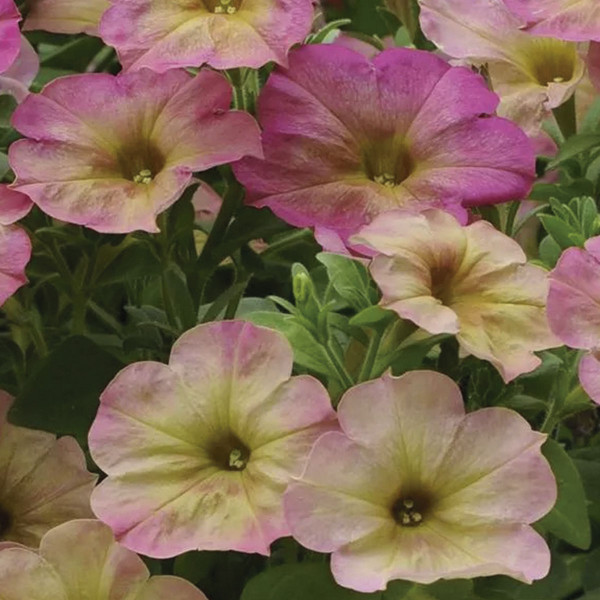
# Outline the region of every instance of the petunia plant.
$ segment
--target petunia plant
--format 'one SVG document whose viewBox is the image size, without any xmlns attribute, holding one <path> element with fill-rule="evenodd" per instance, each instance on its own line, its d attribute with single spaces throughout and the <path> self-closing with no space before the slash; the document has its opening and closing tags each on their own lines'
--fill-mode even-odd
<svg viewBox="0 0 600 600">
<path fill-rule="evenodd" d="M 596 600 L 600 595 L 600 11 L 596 0 L 0 0 L 0 600 Z"/>
</svg>

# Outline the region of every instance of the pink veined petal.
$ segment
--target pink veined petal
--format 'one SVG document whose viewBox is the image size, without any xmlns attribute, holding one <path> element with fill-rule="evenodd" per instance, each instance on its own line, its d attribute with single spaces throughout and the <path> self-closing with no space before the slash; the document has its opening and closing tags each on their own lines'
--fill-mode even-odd
<svg viewBox="0 0 600 600">
<path fill-rule="evenodd" d="M 504 0 L 512 12 L 519 12 L 530 24 L 527 31 L 535 35 L 554 37 L 560 39 L 583 42 L 592 40 L 600 42 L 600 6 L 593 0 Z"/>
<path fill-rule="evenodd" d="M 600 363 L 597 352 L 591 352 L 582 356 L 579 366 L 578 374 L 581 385 L 584 390 L 596 404 L 600 404 Z"/>
<path fill-rule="evenodd" d="M 27 282 L 27 278 L 24 271 L 27 264 L 31 256 L 31 243 L 26 232 L 20 228 L 13 225 L 5 226 L 0 224 L 0 306 L 19 288 Z"/>
<path fill-rule="evenodd" d="M 216 69 L 243 67 L 257 68 L 271 61 L 286 65 L 286 53 L 294 43 L 301 42 L 309 32 L 313 14 L 312 0 L 246 0 L 236 13 L 231 15 L 215 14 L 206 9 L 205 5 L 185 6 L 153 0 L 125 0 L 121 2 L 114 2 L 102 18 L 100 32 L 103 39 L 118 50 L 128 69 L 148 67 L 160 72 L 176 67 L 196 67 L 206 63 Z"/>
<path fill-rule="evenodd" d="M 29 92 L 28 88 L 37 74 L 39 69 L 39 59 L 37 54 L 31 45 L 24 36 L 21 36 L 21 45 L 19 53 L 13 63 L 7 70 L 0 74 L 0 93 L 7 93 L 13 95 L 17 102 L 22 102 Z"/>
<path fill-rule="evenodd" d="M 16 58 L 19 52 L 21 43 L 21 37 L 19 27 L 21 16 L 15 4 L 14 0 L 0 0 L 0 40 L 2 40 L 2 50 L 0 53 L 0 73 L 2 73 L 10 67 Z"/>
<path fill-rule="evenodd" d="M 597 347 L 600 337 L 600 308 L 598 304 L 600 297 L 600 286 L 597 281 L 600 270 L 600 263 L 591 252 L 578 248 L 569 248 L 562 255 L 550 276 L 550 289 L 548 297 L 548 319 L 553 332 L 566 344 L 573 348 L 590 349 Z"/>
<path fill-rule="evenodd" d="M 98 28 L 101 16 L 110 6 L 109 0 L 30 0 L 28 6 L 29 10 L 23 27 L 24 31 L 39 30 L 67 34 L 86 33 L 90 35 L 98 35 Z"/>
<path fill-rule="evenodd" d="M 33 204 L 29 197 L 12 189 L 5 184 L 0 184 L 0 226 L 5 225 L 11 225 L 28 214 Z"/>
<path fill-rule="evenodd" d="M 0 583 L 3 599 L 10 600 L 21 600 L 25 598 L 39 600 L 69 600 L 69 596 L 63 584 L 55 570 L 42 558 L 34 551 L 20 547 L 4 547 L 0 552 Z"/>
</svg>

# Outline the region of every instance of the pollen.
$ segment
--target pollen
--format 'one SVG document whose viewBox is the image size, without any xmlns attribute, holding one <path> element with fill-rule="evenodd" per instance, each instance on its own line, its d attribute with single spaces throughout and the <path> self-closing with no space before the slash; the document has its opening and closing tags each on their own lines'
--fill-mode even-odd
<svg viewBox="0 0 600 600">
<path fill-rule="evenodd" d="M 232 15 L 236 13 L 238 9 L 232 2 L 234 0 L 219 0 L 218 5 L 217 3 L 212 11 L 216 14 L 227 14 Z"/>
<path fill-rule="evenodd" d="M 392 509 L 392 514 L 396 522 L 403 527 L 415 527 L 420 525 L 423 521 L 423 514 L 417 509 L 415 501 L 411 498 L 403 498 L 395 503 Z"/>
<path fill-rule="evenodd" d="M 139 173 L 134 176 L 133 180 L 135 183 L 144 184 L 146 185 L 151 183 L 153 179 L 152 172 L 148 169 L 142 169 Z"/>
<path fill-rule="evenodd" d="M 387 173 L 382 174 L 374 176 L 373 180 L 377 183 L 386 187 L 390 187 L 391 188 L 397 186 L 396 181 L 394 175 Z"/>
<path fill-rule="evenodd" d="M 234 449 L 230 452 L 229 459 L 229 465 L 230 469 L 235 470 L 243 470 L 246 466 L 246 461 L 243 457 L 243 452 L 239 449 Z"/>
</svg>

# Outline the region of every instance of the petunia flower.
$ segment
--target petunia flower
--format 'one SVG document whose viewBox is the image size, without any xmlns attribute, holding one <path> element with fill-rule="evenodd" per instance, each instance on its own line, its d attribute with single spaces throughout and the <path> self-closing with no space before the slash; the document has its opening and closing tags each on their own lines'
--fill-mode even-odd
<svg viewBox="0 0 600 600">
<path fill-rule="evenodd" d="M 161 600 L 206 600 L 205 595 L 189 582 L 178 577 L 166 576 L 152 576 L 140 557 L 116 543 L 109 527 L 95 520 L 82 519 L 68 522 L 52 529 L 43 538 L 38 552 L 22 547 L 14 546 L 0 549 L 0 585 L 3 600 Z"/>
<path fill-rule="evenodd" d="M 100 408 L 88 438 L 93 459 L 108 476 L 94 491 L 91 505 L 98 518 L 110 525 L 120 542 L 130 549 L 158 558 L 171 557 L 190 550 L 234 550 L 267 554 L 272 541 L 290 532 L 283 515 L 282 494 L 292 477 L 300 475 L 313 442 L 323 433 L 337 427 L 327 392 L 319 382 L 310 376 L 290 377 L 293 359 L 291 346 L 280 333 L 235 320 L 201 325 L 184 334 L 174 345 L 168 366 L 157 362 L 139 362 L 124 369 L 102 394 Z"/>
<path fill-rule="evenodd" d="M 3 72 L 0 72 L 0 94 L 9 94 L 13 96 L 17 102 L 22 102 L 29 92 L 29 87 L 35 78 L 39 70 L 39 59 L 37 54 L 31 45 L 25 37 L 21 35 L 21 43 L 19 52 L 10 67 Z"/>
<path fill-rule="evenodd" d="M 499 114 L 515 121 L 531 134 L 537 133 L 550 110 L 561 105 L 572 96 L 585 71 L 585 63 L 579 55 L 576 44 L 552 38 L 540 37 L 523 30 L 527 23 L 525 19 L 509 10 L 502 0 L 419 0 L 421 26 L 426 36 L 450 57 L 463 59 L 476 66 L 482 66 L 488 74 L 492 88 L 501 98 Z"/>
<path fill-rule="evenodd" d="M 27 31 L 36 30 L 43 30 L 51 32 L 67 34 L 86 33 L 90 35 L 98 35 L 98 28 L 101 16 L 110 6 L 109 0 L 28 0 L 28 11 L 23 29 Z"/>
<path fill-rule="evenodd" d="M 549 323 L 554 333 L 569 347 L 588 351 L 582 358 L 579 364 L 579 378 L 582 386 L 591 399 L 600 405 L 600 236 L 588 240 L 583 248 L 573 247 L 566 250 L 561 256 L 555 268 L 550 274 L 550 286 L 547 305 Z"/>
<path fill-rule="evenodd" d="M 336 44 L 304 46 L 290 54 L 290 67 L 273 72 L 259 99 L 259 119 L 262 125 L 265 159 L 245 159 L 233 166 L 237 176 L 247 189 L 247 201 L 254 206 L 268 206 L 281 218 L 298 227 L 314 226 L 332 229 L 345 239 L 381 212 L 400 207 L 418 211 L 434 206 L 444 208 L 466 220 L 465 207 L 501 202 L 527 195 L 534 177 L 534 155 L 527 137 L 512 123 L 493 116 L 498 100 L 487 88 L 482 78 L 465 68 L 454 68 L 431 53 L 401 48 L 385 50 L 372 59 Z"/>
<path fill-rule="evenodd" d="M 0 73 L 4 72 L 12 65 L 20 51 L 21 45 L 21 36 L 19 26 L 21 16 L 15 4 L 14 0 L 0 0 L 0 39 L 2 42 L 2 47 L 0 53 Z"/>
<path fill-rule="evenodd" d="M 288 51 L 292 45 L 302 41 L 310 31 L 313 15 L 312 0 L 200 0 L 196 2 L 153 0 L 111 0 L 112 5 L 101 20 L 100 35 L 106 43 L 116 48 L 125 67 L 131 69 L 146 67 L 161 72 L 174 67 L 197 67 L 205 63 L 217 69 L 244 67 L 258 68 L 271 61 L 286 65 Z"/>
<path fill-rule="evenodd" d="M 0 226 L 13 224 L 28 214 L 33 205 L 29 197 L 21 193 L 11 189 L 8 184 L 0 184 Z"/>
<path fill-rule="evenodd" d="M 0 223 L 0 306 L 22 286 L 28 281 L 25 275 L 25 268 L 29 261 L 31 256 L 31 243 L 27 234 L 23 229 L 13 225 L 5 226 Z"/>
<path fill-rule="evenodd" d="M 137 230 L 156 232 L 156 216 L 175 202 L 192 179 L 192 174 L 249 155 L 262 155 L 258 127 L 250 115 L 240 111 L 229 111 L 232 89 L 223 76 L 212 71 L 203 71 L 193 78 L 181 69 L 159 74 L 146 70 L 115 76 L 103 73 L 75 75 L 57 79 L 46 86 L 40 94 L 31 94 L 16 110 L 12 117 L 13 126 L 27 138 L 10 145 L 9 161 L 17 177 L 12 188 L 29 196 L 46 214 L 63 221 L 83 225 L 104 233 L 125 233 Z"/>
<path fill-rule="evenodd" d="M 57 440 L 54 435 L 46 432 L 14 426 L 7 422 L 6 416 L 13 399 L 6 392 L 0 391 L 0 500 L 0 542 L 14 542 L 37 548 L 41 538 L 48 530 L 71 519 L 92 517 L 90 506 L 90 494 L 98 476 L 87 471 L 85 457 L 75 439 L 71 437 L 63 437 Z M 3 595 L 5 589 L 0 583 Z"/>
<path fill-rule="evenodd" d="M 503 0 L 509 9 L 516 14 L 525 19 L 528 25 L 527 31 L 535 35 L 546 36 L 565 40 L 578 41 L 600 41 L 600 4 L 595 0 Z"/>
<path fill-rule="evenodd" d="M 285 513 L 295 538 L 305 547 L 320 552 L 332 552 L 331 569 L 338 584 L 364 593 L 385 589 L 388 580 L 403 579 L 427 584 L 439 579 L 464 578 L 502 574 L 528 582 L 545 577 L 550 567 L 550 552 L 543 538 L 528 525 L 544 516 L 556 502 L 556 485 L 552 471 L 539 450 L 546 436 L 534 431 L 518 413 L 504 408 L 486 408 L 466 415 L 459 387 L 445 375 L 429 371 L 412 371 L 398 378 L 387 376 L 351 388 L 339 403 L 338 416 L 342 431 L 326 433 L 316 442 L 303 475 L 289 486 L 284 499 Z"/>
<path fill-rule="evenodd" d="M 533 352 L 560 345 L 549 329 L 545 308 L 548 287 L 547 274 L 543 269 L 526 263 L 526 256 L 517 242 L 498 231 L 489 222 L 479 221 L 463 228 L 452 215 L 433 209 L 420 215 L 411 215 L 401 211 L 394 211 L 378 217 L 350 241 L 366 245 L 379 254 L 370 265 L 371 274 L 382 292 L 382 306 L 413 322 L 431 334 L 455 334 L 462 350 L 493 364 L 507 382 L 519 375 L 535 369 L 541 361 Z"/>
</svg>

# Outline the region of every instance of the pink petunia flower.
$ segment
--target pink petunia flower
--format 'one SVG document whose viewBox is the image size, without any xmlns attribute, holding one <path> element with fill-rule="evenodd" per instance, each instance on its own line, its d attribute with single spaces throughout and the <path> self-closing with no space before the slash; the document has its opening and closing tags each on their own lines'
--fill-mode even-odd
<svg viewBox="0 0 600 600">
<path fill-rule="evenodd" d="M 23 29 L 27 31 L 34 30 L 43 30 L 51 32 L 68 34 L 85 33 L 92 35 L 98 35 L 98 28 L 101 16 L 110 6 L 109 0 L 28 0 L 29 9 Z"/>
<path fill-rule="evenodd" d="M 565 40 L 578 41 L 600 41 L 600 4 L 595 0 L 503 0 L 509 9 L 527 21 L 527 30 L 535 35 L 546 36 Z"/>
<path fill-rule="evenodd" d="M 554 269 L 550 274 L 550 287 L 547 304 L 549 323 L 554 333 L 569 347 L 589 351 L 582 358 L 579 364 L 579 379 L 584 390 L 596 403 L 600 404 L 600 236 L 588 240 L 585 245 L 585 249 L 574 247 L 568 249 L 563 253 Z"/>
<path fill-rule="evenodd" d="M 25 37 L 21 35 L 20 46 L 20 50 L 12 64 L 4 72 L 0 72 L 0 94 L 11 94 L 17 102 L 22 102 L 29 92 L 29 87 L 35 78 L 39 70 L 39 59 L 37 54 L 31 45 Z"/>
<path fill-rule="evenodd" d="M 201 0 L 197 2 L 154 0 L 111 0 L 112 5 L 101 20 L 100 33 L 105 42 L 116 48 L 125 67 L 131 69 L 146 67 L 161 72 L 174 67 L 196 67 L 205 63 L 217 69 L 244 67 L 258 68 L 271 61 L 286 65 L 288 51 L 292 45 L 302 41 L 310 31 L 313 15 L 312 0 Z"/>
<path fill-rule="evenodd" d="M 466 220 L 465 207 L 501 202 L 527 195 L 534 177 L 534 153 L 525 135 L 514 124 L 493 116 L 498 100 L 479 76 L 464 68 L 454 68 L 430 53 L 402 48 L 384 50 L 372 59 L 337 44 L 304 46 L 290 54 L 290 69 L 273 72 L 259 99 L 259 119 L 262 125 L 265 159 L 244 159 L 234 166 L 236 174 L 247 189 L 247 202 L 256 206 L 268 206 L 283 219 L 296 226 L 317 226 L 332 229 L 346 239 L 380 212 L 400 207 L 418 211 L 437 205 Z"/>
<path fill-rule="evenodd" d="M 31 94 L 13 113 L 13 126 L 27 138 L 13 143 L 9 150 L 10 163 L 17 176 L 12 188 L 29 196 L 44 212 L 55 218 L 108 233 L 125 233 L 137 230 L 157 232 L 155 217 L 175 202 L 192 179 L 192 174 L 249 155 L 260 156 L 262 152 L 257 124 L 249 114 L 239 111 L 229 111 L 232 89 L 223 76 L 211 71 L 203 71 L 193 78 L 181 69 L 159 74 L 146 70 L 117 76 L 101 73 L 74 75 L 54 80 L 39 94 Z"/>
<path fill-rule="evenodd" d="M 14 426 L 6 421 L 6 416 L 13 399 L 6 392 L 0 391 L 0 492 L 0 542 L 14 542 L 37 548 L 41 538 L 50 529 L 72 519 L 91 517 L 90 495 L 98 477 L 86 470 L 85 456 L 74 438 L 62 437 L 58 441 L 54 435 L 46 432 Z M 0 584 L 3 594 L 6 589 Z"/>
<path fill-rule="evenodd" d="M 20 51 L 21 43 L 21 36 L 19 26 L 21 16 L 15 4 L 14 0 L 0 0 L 0 38 L 2 45 L 0 52 L 0 73 L 4 72 L 12 65 Z"/>
<path fill-rule="evenodd" d="M 184 334 L 173 347 L 169 365 L 152 362 L 135 363 L 119 373 L 102 395 L 100 408 L 88 438 L 93 459 L 109 476 L 93 491 L 92 508 L 98 517 L 111 526 L 121 544 L 147 555 L 161 558 L 174 556 L 190 550 L 233 550 L 268 554 L 271 542 L 290 533 L 283 515 L 282 495 L 291 478 L 300 474 L 313 443 L 320 435 L 337 427 L 327 392 L 319 382 L 310 376 L 290 377 L 293 361 L 292 348 L 280 333 L 235 320 L 201 325 Z"/>
<path fill-rule="evenodd" d="M 207 600 L 204 594 L 188 581 L 172 576 L 151 576 L 143 561 L 135 554 L 116 543 L 109 527 L 95 520 L 82 519 L 71 521 L 54 528 L 43 536 L 38 553 L 24 547 L 14 546 L 0 549 L 0 585 L 3 600 L 165 600 Z"/>
<path fill-rule="evenodd" d="M 5 226 L 0 223 L 0 306 L 22 286 L 27 282 L 27 278 L 25 274 L 25 268 L 29 261 L 31 256 L 31 243 L 27 234 L 23 229 L 13 225 Z"/>
<path fill-rule="evenodd" d="M 423 583 L 446 579 L 504 574 L 528 582 L 546 576 L 550 565 L 550 552 L 543 538 L 529 526 L 548 512 L 556 502 L 557 490 L 552 470 L 539 450 L 546 436 L 534 431 L 518 413 L 504 408 L 486 408 L 466 415 L 459 387 L 450 378 L 432 371 L 412 371 L 398 378 L 388 376 L 351 388 L 340 401 L 338 416 L 342 432 L 326 433 L 316 442 L 303 475 L 289 486 L 284 499 L 285 513 L 295 538 L 307 548 L 320 552 L 332 552 L 331 569 L 338 584 L 364 593 L 384 589 L 389 580 L 402 579 Z"/>
<path fill-rule="evenodd" d="M 503 0 L 419 0 L 421 25 L 425 34 L 450 57 L 462 59 L 475 66 L 482 67 L 488 75 L 492 87 L 501 99 L 499 114 L 513 120 L 529 133 L 535 135 L 551 109 L 558 107 L 571 97 L 585 72 L 585 64 L 575 43 L 533 35 L 524 29 L 527 23 L 525 19 L 509 10 Z"/>
<path fill-rule="evenodd" d="M 13 224 L 28 214 L 33 205 L 29 197 L 21 193 L 11 189 L 7 184 L 0 184 L 0 226 Z"/>
<path fill-rule="evenodd" d="M 371 274 L 382 291 L 382 306 L 413 322 L 431 334 L 455 334 L 462 350 L 493 364 L 507 382 L 519 375 L 535 369 L 541 361 L 533 352 L 561 345 L 549 329 L 545 308 L 548 285 L 547 274 L 543 269 L 526 263 L 526 256 L 517 242 L 498 231 L 489 222 L 479 221 L 464 227 L 452 216 L 439 210 L 432 210 L 419 215 L 411 215 L 401 211 L 394 211 L 378 217 L 350 241 L 366 245 L 379 254 L 370 265 Z"/>
</svg>

